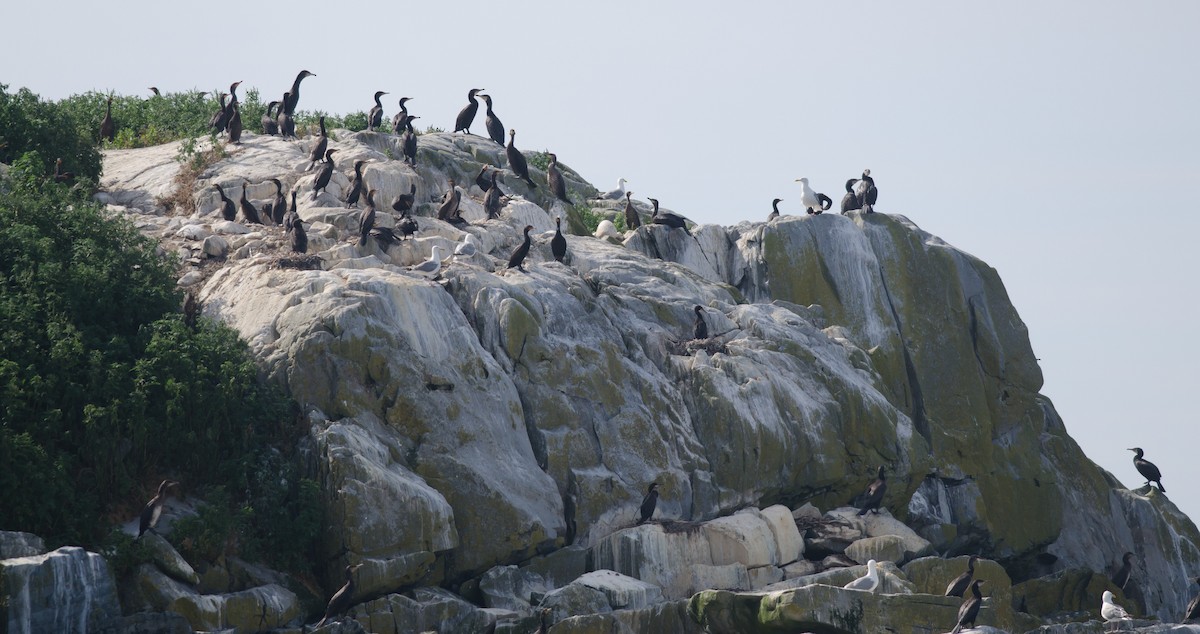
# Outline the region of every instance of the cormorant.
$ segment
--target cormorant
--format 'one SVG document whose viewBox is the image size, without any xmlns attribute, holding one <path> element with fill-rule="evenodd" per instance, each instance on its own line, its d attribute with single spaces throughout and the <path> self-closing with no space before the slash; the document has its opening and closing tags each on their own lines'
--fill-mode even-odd
<svg viewBox="0 0 1200 634">
<path fill-rule="evenodd" d="M 56 158 L 55 167 L 52 176 L 54 182 L 64 183 L 74 178 L 74 173 L 67 171 L 62 171 L 62 165 L 63 161 L 62 158 Z"/>
<path fill-rule="evenodd" d="M 497 183 L 498 173 L 496 170 L 492 170 L 491 175 L 490 185 L 485 194 L 484 201 L 484 206 L 489 219 L 498 219 L 502 208 L 502 192 Z"/>
<path fill-rule="evenodd" d="M 280 104 L 277 111 L 277 122 L 280 135 L 285 138 L 295 138 L 295 122 L 292 114 L 285 111 L 284 106 L 290 98 L 290 93 L 285 92 L 283 96 L 283 100 Z"/>
<path fill-rule="evenodd" d="M 490 138 L 500 146 L 505 146 L 505 129 L 502 123 L 494 113 L 493 109 L 492 98 L 486 94 L 480 94 L 479 97 L 483 99 L 486 105 L 485 124 L 486 129 Z"/>
<path fill-rule="evenodd" d="M 247 198 L 247 193 L 248 181 L 245 180 L 239 203 L 240 209 L 246 221 L 255 224 L 263 224 L 257 211 Z"/>
<path fill-rule="evenodd" d="M 112 96 L 107 96 L 106 107 L 106 111 L 100 125 L 100 133 L 101 139 L 106 139 L 110 142 L 115 141 L 115 126 L 112 118 L 111 111 Z"/>
<path fill-rule="evenodd" d="M 1102 595 L 1102 599 L 1101 616 L 1107 621 L 1126 619 L 1130 618 L 1125 610 L 1114 602 L 1114 596 L 1111 591 L 1105 590 Z"/>
<path fill-rule="evenodd" d="M 806 177 L 796 179 L 796 182 L 802 183 L 801 204 L 809 214 L 820 214 L 822 211 L 827 210 L 832 206 L 832 200 L 827 196 L 812 190 Z"/>
<path fill-rule="evenodd" d="M 469 128 L 476 115 L 479 105 L 476 99 L 476 94 L 483 91 L 485 89 L 471 89 L 468 94 L 469 104 L 462 109 L 458 114 L 456 120 L 456 126 L 453 132 L 464 131 L 470 135 Z"/>
<path fill-rule="evenodd" d="M 474 180 L 475 184 L 479 187 L 482 192 L 486 193 L 490 187 L 489 177 L 486 174 L 489 166 L 487 164 L 483 164 L 480 170 L 477 174 Z"/>
<path fill-rule="evenodd" d="M 968 560 L 967 566 L 967 570 L 954 579 L 947 587 L 944 596 L 964 597 L 963 596 L 971 581 L 974 573 L 975 564 L 978 558 L 976 555 L 971 555 Z"/>
<path fill-rule="evenodd" d="M 266 112 L 261 118 L 261 122 L 263 133 L 269 135 L 277 135 L 279 132 L 278 122 L 272 112 L 280 102 L 276 101 L 270 101 L 268 105 Z"/>
<path fill-rule="evenodd" d="M 626 204 L 624 211 L 624 216 L 627 230 L 635 230 L 641 226 L 640 214 L 638 214 L 631 201 L 632 192 L 625 192 Z"/>
<path fill-rule="evenodd" d="M 682 229 L 689 235 L 691 235 L 686 225 L 686 221 L 683 217 L 673 213 L 659 210 L 659 200 L 652 198 L 647 198 L 652 202 L 653 208 L 651 223 Z"/>
<path fill-rule="evenodd" d="M 185 324 L 190 330 L 195 330 L 197 318 L 202 309 L 201 305 L 193 291 L 189 290 L 185 294 L 182 310 L 184 317 Z"/>
<path fill-rule="evenodd" d="M 234 144 L 240 144 L 240 139 L 243 128 L 240 112 L 240 105 L 235 101 L 230 103 L 230 115 L 227 125 L 227 129 L 229 136 L 229 141 Z"/>
<path fill-rule="evenodd" d="M 231 83 L 230 88 L 230 101 L 225 105 L 226 113 L 226 128 L 228 131 L 228 125 L 232 120 L 234 113 L 235 106 L 240 106 L 236 93 L 236 89 L 240 85 L 241 81 Z M 240 110 L 239 112 L 239 124 L 240 122 Z M 239 131 L 239 139 L 240 137 L 240 129 Z"/>
<path fill-rule="evenodd" d="M 641 504 L 640 509 L 640 514 L 638 524 L 644 524 L 651 519 L 655 511 L 659 495 L 657 488 L 660 485 L 656 482 L 652 482 L 648 487 L 648 491 Z"/>
<path fill-rule="evenodd" d="M 229 112 L 226 102 L 227 93 L 219 92 L 219 109 L 210 118 L 210 126 L 212 133 L 217 134 L 225 132 L 227 128 Z"/>
<path fill-rule="evenodd" d="M 160 484 L 156 495 L 150 500 L 147 503 L 141 512 L 139 520 L 139 532 L 137 537 L 140 538 L 148 530 L 153 530 L 159 520 L 162 510 L 169 488 L 178 484 L 177 482 L 170 480 L 163 480 Z"/>
<path fill-rule="evenodd" d="M 323 163 L 314 181 L 312 199 L 316 200 L 319 191 L 322 191 L 328 184 L 334 169 L 334 164 L 332 160 L 332 154 L 338 150 L 330 149 L 325 151 L 325 163 Z"/>
<path fill-rule="evenodd" d="M 861 209 L 861 203 L 859 198 L 854 190 L 854 186 L 858 179 L 847 179 L 845 186 L 846 192 L 841 202 L 841 212 L 844 214 L 850 211 Z"/>
<path fill-rule="evenodd" d="M 877 563 L 875 559 L 870 559 L 867 563 L 867 574 L 861 577 L 857 578 L 843 586 L 844 589 L 856 590 L 870 592 L 875 592 L 879 587 L 881 580 L 878 573 Z"/>
<path fill-rule="evenodd" d="M 236 208 L 234 202 L 227 197 L 222 187 L 218 184 L 214 184 L 213 187 L 218 191 L 221 198 L 221 214 L 225 221 L 234 221 L 236 218 Z"/>
<path fill-rule="evenodd" d="M 869 511 L 873 510 L 877 513 L 887 488 L 886 478 L 883 465 L 878 468 L 877 477 L 866 489 L 860 498 L 860 510 L 856 515 L 863 516 Z"/>
<path fill-rule="evenodd" d="M 405 214 L 412 209 L 415 202 L 416 185 L 413 182 L 410 186 L 410 193 L 406 194 L 399 194 L 396 198 L 392 205 L 392 209 L 398 213 Z"/>
<path fill-rule="evenodd" d="M 273 216 L 272 217 L 274 224 L 280 225 L 284 223 L 284 218 L 287 212 L 287 201 L 282 191 L 282 184 L 278 178 L 273 178 L 269 180 L 276 185 L 276 191 L 272 207 Z M 294 206 L 294 191 L 293 193 L 293 208 Z"/>
<path fill-rule="evenodd" d="M 147 88 L 152 92 L 155 97 L 161 97 L 161 95 L 160 91 L 157 87 L 153 86 Z"/>
<path fill-rule="evenodd" d="M 366 245 L 367 236 L 374 227 L 375 223 L 376 211 L 374 200 L 375 189 L 372 189 L 367 192 L 365 209 L 361 212 L 359 220 L 359 231 L 360 237 L 358 245 L 361 247 Z"/>
<path fill-rule="evenodd" d="M 567 196 L 565 180 L 558 168 L 557 158 L 555 153 L 548 153 L 549 160 L 546 171 L 549 188 L 556 198 L 568 204 L 573 204 Z"/>
<path fill-rule="evenodd" d="M 297 219 L 291 225 L 291 247 L 293 252 L 302 254 L 307 252 L 308 241 L 306 233 L 303 227 L 303 222 Z"/>
<path fill-rule="evenodd" d="M 958 634 L 969 624 L 973 629 L 982 603 L 982 596 L 978 587 L 985 581 L 977 579 L 970 585 L 971 596 L 964 600 L 958 612 L 958 620 L 956 625 L 950 634 Z"/>
<path fill-rule="evenodd" d="M 1198 594 L 1188 603 L 1183 620 L 1184 622 L 1199 618 L 1200 618 L 1200 594 Z M 1193 583 L 1200 584 L 1200 576 L 1193 579 Z"/>
<path fill-rule="evenodd" d="M 452 222 L 459 217 L 459 209 L 461 201 L 461 194 L 457 188 L 454 179 L 449 179 L 449 188 L 443 198 L 443 201 L 437 212 L 437 218 L 447 222 Z"/>
<path fill-rule="evenodd" d="M 298 214 L 296 201 L 297 193 L 297 189 L 291 189 L 290 205 L 283 219 L 282 223 L 286 230 L 290 230 L 293 225 L 299 223 L 300 221 Z"/>
<path fill-rule="evenodd" d="M 399 135 L 404 132 L 408 114 L 408 113 L 405 103 L 413 98 L 409 97 L 403 97 L 398 101 L 400 110 L 393 118 L 393 133 Z"/>
<path fill-rule="evenodd" d="M 354 573 L 362 564 L 352 566 L 347 566 L 345 570 L 346 578 L 346 582 L 329 600 L 325 614 L 321 621 L 317 623 L 316 628 L 324 626 L 331 618 L 339 616 L 345 612 L 350 606 L 354 595 L 356 586 L 354 578 Z"/>
<path fill-rule="evenodd" d="M 419 225 L 415 219 L 408 215 L 408 211 L 404 211 L 401 216 L 401 218 L 396 224 L 396 228 L 400 231 L 402 238 L 406 238 L 415 234 L 419 230 Z"/>
<path fill-rule="evenodd" d="M 697 304 L 694 308 L 695 316 L 694 335 L 693 340 L 704 340 L 708 339 L 708 327 L 705 319 L 703 315 L 703 307 Z"/>
<path fill-rule="evenodd" d="M 400 240 L 396 235 L 392 228 L 384 227 L 376 227 L 371 230 L 370 234 L 376 241 L 385 250 Z"/>
<path fill-rule="evenodd" d="M 864 169 L 861 180 L 864 184 L 860 198 L 861 204 L 863 208 L 872 207 L 877 203 L 878 192 L 873 179 L 870 175 L 870 169 Z"/>
<path fill-rule="evenodd" d="M 625 197 L 626 192 L 625 187 L 627 180 L 621 177 L 618 181 L 618 185 L 616 189 L 610 191 L 598 196 L 599 199 L 618 200 Z"/>
<path fill-rule="evenodd" d="M 1161 483 L 1161 473 L 1157 466 L 1150 462 L 1143 459 L 1143 450 L 1137 447 L 1128 449 L 1136 454 L 1133 460 L 1136 468 L 1141 475 L 1147 479 L 1146 483 L 1147 487 L 1151 482 L 1155 482 L 1161 492 L 1166 493 Z"/>
<path fill-rule="evenodd" d="M 300 84 L 303 79 L 307 77 L 316 75 L 306 70 L 302 70 L 295 79 L 291 89 L 287 94 L 284 104 L 284 112 L 288 115 L 294 115 L 298 102 L 300 94 Z"/>
<path fill-rule="evenodd" d="M 1112 579 L 1113 584 L 1124 591 L 1131 575 L 1132 569 L 1132 561 L 1134 556 L 1132 552 L 1125 552 L 1122 558 L 1122 564 Z"/>
<path fill-rule="evenodd" d="M 319 126 L 320 130 L 319 137 L 309 154 L 310 164 L 305 171 L 311 170 L 316 163 L 321 160 L 325 154 L 328 144 L 328 138 L 325 125 L 325 116 L 319 117 Z"/>
<path fill-rule="evenodd" d="M 527 162 L 523 154 L 514 146 L 515 136 L 515 129 L 509 129 L 509 141 L 506 147 L 506 154 L 510 169 L 519 177 L 524 179 L 530 186 L 531 188 L 536 189 L 536 185 L 529 175 Z"/>
<path fill-rule="evenodd" d="M 441 265 L 441 261 L 440 246 L 434 245 L 431 250 L 431 254 L 430 258 L 411 268 L 413 271 L 429 275 L 436 277 L 440 271 Z"/>
<path fill-rule="evenodd" d="M 567 249 L 567 242 L 561 231 L 561 216 L 556 217 L 556 230 L 555 235 L 551 241 L 551 248 L 552 254 L 556 261 L 563 262 Z"/>
<path fill-rule="evenodd" d="M 351 188 L 347 199 L 346 208 L 351 208 L 357 205 L 363 189 L 363 178 L 362 169 L 367 161 L 363 160 L 355 160 L 354 169 L 355 174 L 351 184 Z"/>
<path fill-rule="evenodd" d="M 408 115 L 404 124 L 406 128 L 401 140 L 402 151 L 406 162 L 415 167 L 417 154 L 417 135 L 413 127 L 412 122 L 416 119 L 421 117 Z"/>
<path fill-rule="evenodd" d="M 368 131 L 373 131 L 382 124 L 383 108 L 380 100 L 381 96 L 389 93 L 382 91 L 377 91 L 374 96 L 375 104 L 371 109 L 368 115 Z"/>
<path fill-rule="evenodd" d="M 780 212 L 778 209 L 778 203 L 783 201 L 777 198 L 772 201 L 772 205 L 773 211 L 769 214 L 768 218 L 768 222 L 777 218 L 780 216 Z"/>
<path fill-rule="evenodd" d="M 524 229 L 524 238 L 523 243 L 514 250 L 509 259 L 507 269 L 516 268 L 521 271 L 525 272 L 522 265 L 531 247 L 531 238 L 529 234 L 533 227 L 528 225 Z"/>
</svg>

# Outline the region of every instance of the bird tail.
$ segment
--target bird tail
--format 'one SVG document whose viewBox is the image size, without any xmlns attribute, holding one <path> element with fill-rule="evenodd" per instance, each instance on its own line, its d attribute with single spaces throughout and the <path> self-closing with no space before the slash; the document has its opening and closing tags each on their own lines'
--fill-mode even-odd
<svg viewBox="0 0 1200 634">
<path fill-rule="evenodd" d="M 531 187 L 531 188 L 536 189 L 537 187 L 536 183 L 531 179 L 527 176 L 525 179 Z"/>
<path fill-rule="evenodd" d="M 868 508 L 864 508 L 860 510 L 859 510 L 857 514 L 855 515 L 859 516 L 863 516 L 867 513 L 869 509 Z"/>
<path fill-rule="evenodd" d="M 1160 491 L 1161 492 L 1165 493 L 1165 489 L 1162 484 L 1160 480 L 1156 481 Z"/>
<path fill-rule="evenodd" d="M 962 628 L 962 624 L 957 624 L 955 627 L 949 634 L 959 634 L 960 631 L 961 633 Z"/>
</svg>

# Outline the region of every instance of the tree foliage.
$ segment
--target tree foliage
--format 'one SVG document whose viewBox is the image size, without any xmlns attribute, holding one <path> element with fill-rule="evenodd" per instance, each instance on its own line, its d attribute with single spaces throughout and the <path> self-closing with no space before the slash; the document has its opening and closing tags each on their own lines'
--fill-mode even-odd
<svg viewBox="0 0 1200 634">
<path fill-rule="evenodd" d="M 63 159 L 63 170 L 97 181 L 101 171 L 101 157 L 93 139 L 99 135 L 99 123 L 103 115 L 103 104 L 92 131 L 88 132 L 89 121 L 78 118 L 74 109 L 57 103 L 41 101 L 39 97 L 24 87 L 15 93 L 8 92 L 8 86 L 0 83 L 0 163 L 11 164 L 28 152 L 37 151 L 41 164 L 40 175 L 52 174 L 56 159 Z"/>
</svg>

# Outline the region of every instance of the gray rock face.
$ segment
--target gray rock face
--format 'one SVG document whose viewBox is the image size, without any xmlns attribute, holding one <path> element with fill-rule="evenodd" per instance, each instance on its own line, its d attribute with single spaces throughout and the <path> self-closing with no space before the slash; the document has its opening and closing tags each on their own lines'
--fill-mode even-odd
<svg viewBox="0 0 1200 634">
<path fill-rule="evenodd" d="M 121 624 L 121 612 L 113 577 L 103 556 L 75 547 L 64 547 L 46 554 L 0 560 L 0 593 L 7 601 L 6 610 L 0 612 L 6 619 L 4 631 L 16 634 L 47 632 L 82 634 L 115 631 Z"/>
<path fill-rule="evenodd" d="M 0 531 L 0 560 L 13 558 L 37 556 L 46 552 L 44 541 L 39 537 L 30 533 L 6 531 Z"/>
</svg>

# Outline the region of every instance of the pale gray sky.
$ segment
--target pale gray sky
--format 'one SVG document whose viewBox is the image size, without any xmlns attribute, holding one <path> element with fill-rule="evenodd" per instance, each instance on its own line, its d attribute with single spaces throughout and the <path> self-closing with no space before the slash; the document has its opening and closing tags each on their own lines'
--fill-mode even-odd
<svg viewBox="0 0 1200 634">
<path fill-rule="evenodd" d="M 469 88 L 486 87 L 504 124 L 517 129 L 522 150 L 549 150 L 604 190 L 624 176 L 639 199 L 649 196 L 701 223 L 764 219 L 775 196 L 786 210 L 798 210 L 798 176 L 838 201 L 843 181 L 870 167 L 881 192 L 878 211 L 900 214 L 996 267 L 1030 332 L 1046 378 L 1044 389 L 1087 454 L 1131 487 L 1142 483 L 1125 448 L 1140 445 L 1161 469 L 1171 498 L 1186 511 L 1200 513 L 1200 494 L 1188 487 L 1198 471 L 1189 442 L 1197 436 L 1191 398 L 1199 386 L 1195 258 L 1200 222 L 1193 194 L 1200 186 L 1200 72 L 1200 3 L 1191 2 L 678 2 L 519 2 L 191 3 L 58 1 L 51 15 L 32 2 L 6 7 L 8 55 L 0 59 L 0 81 L 55 99 L 92 89 L 142 95 L 152 83 L 166 90 L 215 89 L 240 79 L 275 99 L 303 67 L 319 75 L 304 82 L 300 107 L 340 113 L 369 109 L 374 90 L 388 90 L 386 116 L 404 95 L 422 124 L 450 129 Z"/>
</svg>

